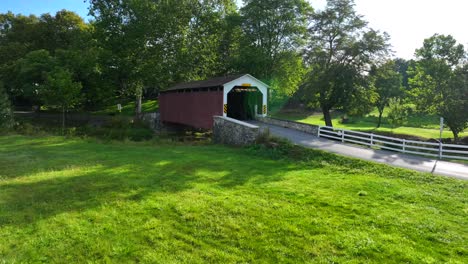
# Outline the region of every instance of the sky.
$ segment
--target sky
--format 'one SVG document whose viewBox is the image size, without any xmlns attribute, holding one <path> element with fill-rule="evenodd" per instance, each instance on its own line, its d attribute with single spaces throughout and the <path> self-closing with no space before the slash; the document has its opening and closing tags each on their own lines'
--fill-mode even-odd
<svg viewBox="0 0 468 264">
<path fill-rule="evenodd" d="M 466 14 L 468 9 L 468 0 L 355 0 L 357 13 L 363 15 L 365 20 L 369 22 L 369 26 L 377 30 L 384 31 L 390 34 L 392 47 L 395 52 L 395 56 L 407 59 L 412 59 L 415 49 L 421 47 L 424 39 L 429 37 L 436 33 L 443 34 L 451 34 L 460 43 L 464 45 L 468 48 L 468 15 Z M 27 15 L 32 14 L 38 15 L 49 12 L 54 13 L 59 10 L 66 9 L 77 12 L 81 17 L 87 17 L 88 9 L 88 3 L 83 0 L 0 0 L 0 13 L 10 11 Z M 326 0 L 308 0 L 317 11 L 325 8 Z M 242 0 L 235 0 L 240 3 Z"/>
</svg>

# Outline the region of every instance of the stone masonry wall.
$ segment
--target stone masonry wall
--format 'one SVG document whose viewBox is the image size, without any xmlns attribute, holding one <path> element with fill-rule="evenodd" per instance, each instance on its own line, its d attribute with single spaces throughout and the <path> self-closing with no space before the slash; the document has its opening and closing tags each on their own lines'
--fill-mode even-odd
<svg viewBox="0 0 468 264">
<path fill-rule="evenodd" d="M 157 132 L 161 130 L 163 126 L 162 125 L 160 117 L 160 113 L 156 112 L 153 112 L 149 113 L 143 113 L 142 115 L 142 119 L 153 131 Z"/>
<path fill-rule="evenodd" d="M 317 136 L 318 132 L 319 126 L 315 125 L 306 124 L 293 121 L 278 119 L 269 117 L 265 117 L 257 116 L 256 119 L 261 122 L 268 124 L 289 128 L 297 130 Z"/>
<path fill-rule="evenodd" d="M 254 144 L 260 133 L 260 130 L 258 126 L 253 125 L 234 119 L 228 117 L 218 116 L 214 116 L 213 135 L 213 142 L 217 143 L 240 146 Z"/>
</svg>

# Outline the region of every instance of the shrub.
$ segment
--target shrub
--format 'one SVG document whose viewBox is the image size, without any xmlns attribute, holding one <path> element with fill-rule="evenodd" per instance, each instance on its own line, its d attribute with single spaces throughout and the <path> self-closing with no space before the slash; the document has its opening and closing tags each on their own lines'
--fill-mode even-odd
<svg viewBox="0 0 468 264">
<path fill-rule="evenodd" d="M 154 134 L 152 130 L 146 125 L 140 121 L 132 121 L 131 119 L 118 117 L 114 117 L 108 124 L 103 127 L 99 128 L 95 128 L 90 126 L 86 126 L 80 129 L 79 134 L 83 136 L 92 136 L 105 139 L 112 140 L 124 140 L 128 139 L 134 141 L 139 141 L 148 140 L 152 138 Z"/>
<path fill-rule="evenodd" d="M 26 122 L 20 122 L 22 123 L 18 123 L 15 127 L 15 131 L 20 134 L 27 135 L 33 135 L 37 134 L 39 129 L 35 126 L 30 123 Z"/>
<path fill-rule="evenodd" d="M 5 90 L 2 83 L 0 83 L 0 131 L 12 129 L 14 123 L 13 120 L 13 113 L 11 107 L 11 105 Z"/>
<path fill-rule="evenodd" d="M 402 103 L 400 99 L 396 98 L 391 98 L 389 102 L 389 111 L 387 117 L 388 122 L 392 127 L 393 128 L 401 125 L 407 120 L 409 109 L 408 111 L 408 107 L 403 104 Z"/>
<path fill-rule="evenodd" d="M 82 137 L 94 137 L 106 140 L 125 140 L 140 141 L 152 139 L 154 134 L 152 130 L 140 121 L 134 122 L 130 119 L 126 118 L 120 118 L 116 117 L 103 127 L 95 127 L 90 125 L 67 127 L 64 131 L 64 136 L 71 137 L 77 136 Z M 57 134 L 62 135 L 62 131 L 59 124 L 54 125 L 41 123 L 39 124 L 26 120 L 19 123 L 15 126 L 15 131 L 20 134 L 28 135 L 49 134 Z"/>
</svg>

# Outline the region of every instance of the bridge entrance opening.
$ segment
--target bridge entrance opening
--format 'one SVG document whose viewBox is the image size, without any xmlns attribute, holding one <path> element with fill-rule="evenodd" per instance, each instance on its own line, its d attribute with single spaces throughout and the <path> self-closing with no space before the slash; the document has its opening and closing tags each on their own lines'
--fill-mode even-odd
<svg viewBox="0 0 468 264">
<path fill-rule="evenodd" d="M 235 119 L 242 120 L 250 120 L 254 119 L 255 115 L 262 113 L 262 94 L 257 87 L 243 86 L 235 86 L 227 95 L 227 116 Z"/>
</svg>

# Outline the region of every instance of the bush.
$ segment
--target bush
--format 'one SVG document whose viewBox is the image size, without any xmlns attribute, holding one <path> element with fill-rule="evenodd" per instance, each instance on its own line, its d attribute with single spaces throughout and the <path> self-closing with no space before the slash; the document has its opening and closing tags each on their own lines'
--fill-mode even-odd
<svg viewBox="0 0 468 264">
<path fill-rule="evenodd" d="M 392 127 L 393 128 L 401 125 L 406 122 L 408 115 L 409 111 L 408 106 L 406 106 L 402 103 L 400 99 L 395 98 L 391 98 L 389 102 L 389 107 L 387 118 L 388 122 Z"/>
<path fill-rule="evenodd" d="M 115 117 L 109 123 L 102 127 L 95 127 L 90 125 L 67 127 L 62 135 L 62 130 L 59 124 L 54 125 L 41 123 L 37 124 L 30 120 L 25 120 L 19 123 L 15 127 L 15 131 L 20 134 L 27 135 L 49 134 L 58 135 L 86 137 L 94 137 L 106 140 L 122 140 L 143 141 L 152 139 L 154 134 L 152 130 L 143 123 L 139 121 L 133 122 L 132 119 Z"/>
<path fill-rule="evenodd" d="M 150 128 L 140 121 L 136 121 L 134 122 L 128 118 L 114 117 L 107 125 L 98 128 L 89 126 L 89 125 L 81 127 L 77 129 L 76 134 L 82 136 L 91 136 L 109 140 L 124 140 L 128 139 L 134 141 L 139 141 L 148 140 L 152 138 L 154 134 Z"/>
<path fill-rule="evenodd" d="M 287 158 L 295 160 L 302 160 L 306 157 L 305 152 L 307 152 L 307 149 L 293 144 L 287 140 L 274 137 L 272 137 L 267 133 L 263 133 L 257 140 L 256 144 L 248 148 L 262 155 L 270 158 L 277 159 Z"/>
<path fill-rule="evenodd" d="M 0 131 L 8 130 L 12 128 L 14 123 L 13 120 L 13 113 L 11 107 L 11 105 L 5 90 L 2 83 L 0 83 Z"/>
<path fill-rule="evenodd" d="M 20 123 L 19 123 L 14 127 L 16 132 L 20 134 L 27 135 L 34 135 L 38 134 L 40 129 L 36 126 L 35 126 L 30 123 L 26 122 L 22 122 Z"/>
</svg>

